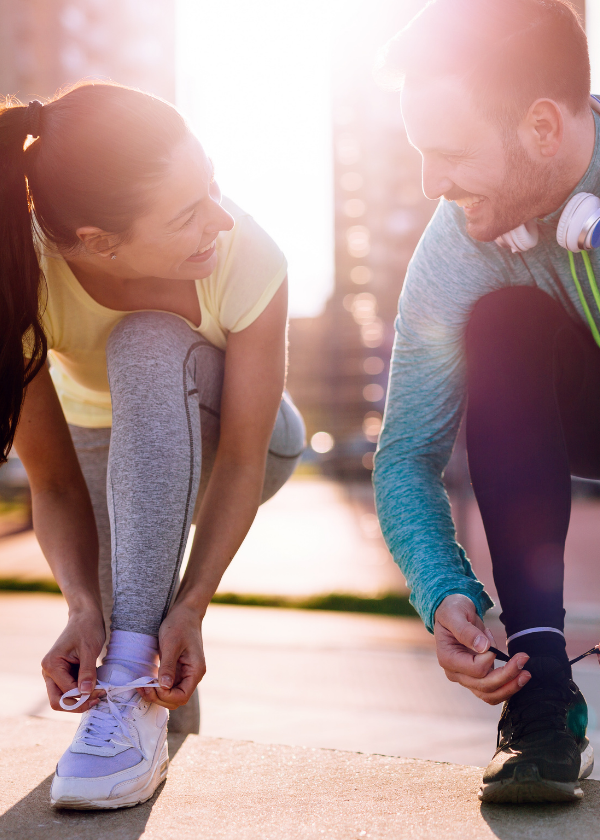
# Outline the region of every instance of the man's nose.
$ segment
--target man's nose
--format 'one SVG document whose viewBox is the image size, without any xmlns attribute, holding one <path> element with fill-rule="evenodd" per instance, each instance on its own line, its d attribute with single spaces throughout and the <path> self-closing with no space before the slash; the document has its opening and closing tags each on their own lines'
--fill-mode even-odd
<svg viewBox="0 0 600 840">
<path fill-rule="evenodd" d="M 428 199 L 434 200 L 438 199 L 451 190 L 454 186 L 454 182 L 449 178 L 440 165 L 431 163 L 424 160 L 422 167 L 422 188 L 425 195 Z"/>
</svg>

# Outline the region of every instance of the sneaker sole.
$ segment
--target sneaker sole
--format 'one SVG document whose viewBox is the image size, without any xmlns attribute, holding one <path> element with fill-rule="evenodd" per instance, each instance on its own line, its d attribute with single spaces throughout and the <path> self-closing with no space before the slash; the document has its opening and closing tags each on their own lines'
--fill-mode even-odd
<svg viewBox="0 0 600 840">
<path fill-rule="evenodd" d="M 481 801 L 487 803 L 512 803 L 571 802 L 578 801 L 583 798 L 583 792 L 578 782 L 586 778 L 592 773 L 594 765 L 593 747 L 588 742 L 581 755 L 581 768 L 577 781 L 565 783 L 545 779 L 540 775 L 538 767 L 534 764 L 527 764 L 516 766 L 512 779 L 507 779 L 482 785 L 478 795 Z"/>
<path fill-rule="evenodd" d="M 51 807 L 59 809 L 84 810 L 109 810 L 132 807 L 147 801 L 152 797 L 158 787 L 167 777 L 169 765 L 168 747 L 166 737 L 161 748 L 159 745 L 160 755 L 155 770 L 147 784 L 140 790 L 125 796 L 109 800 L 87 800 L 77 797 L 62 797 L 57 800 L 51 799 Z"/>
</svg>

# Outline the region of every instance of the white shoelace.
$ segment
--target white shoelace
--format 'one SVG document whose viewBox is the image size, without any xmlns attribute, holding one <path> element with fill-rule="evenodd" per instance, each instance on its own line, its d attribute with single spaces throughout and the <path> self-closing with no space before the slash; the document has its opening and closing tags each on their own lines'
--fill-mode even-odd
<svg viewBox="0 0 600 840">
<path fill-rule="evenodd" d="M 103 690 L 105 694 L 97 705 L 90 710 L 87 721 L 86 732 L 82 739 L 87 746 L 104 747 L 109 740 L 118 745 L 140 749 L 131 736 L 126 719 L 126 707 L 136 707 L 139 700 L 133 703 L 114 699 L 119 695 L 144 687 L 153 688 L 159 687 L 159 682 L 151 677 L 143 677 L 124 685 L 115 685 L 98 680 L 96 684 L 96 690 Z M 83 705 L 89 698 L 91 694 L 82 694 L 77 687 L 63 694 L 59 702 L 61 707 L 68 711 L 72 711 Z M 65 699 L 80 697 L 78 701 L 72 704 L 65 704 Z M 118 731 L 124 740 L 116 740 L 114 736 Z"/>
</svg>

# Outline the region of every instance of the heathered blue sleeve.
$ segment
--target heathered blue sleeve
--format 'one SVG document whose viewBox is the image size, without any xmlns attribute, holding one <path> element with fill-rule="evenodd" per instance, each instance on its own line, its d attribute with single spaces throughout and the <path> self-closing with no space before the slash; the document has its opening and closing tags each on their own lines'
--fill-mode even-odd
<svg viewBox="0 0 600 840">
<path fill-rule="evenodd" d="M 464 345 L 464 333 L 472 307 L 485 294 L 511 284 L 505 259 L 495 243 L 477 243 L 466 234 L 463 211 L 442 199 L 412 258 L 400 299 L 384 422 L 375 461 L 374 480 L 377 508 L 383 535 L 411 590 L 411 601 L 431 632 L 436 608 L 448 594 L 463 593 L 472 599 L 481 617 L 493 603 L 476 577 L 462 547 L 458 545 L 442 475 L 451 454 L 464 408 L 466 395 Z"/>
</svg>

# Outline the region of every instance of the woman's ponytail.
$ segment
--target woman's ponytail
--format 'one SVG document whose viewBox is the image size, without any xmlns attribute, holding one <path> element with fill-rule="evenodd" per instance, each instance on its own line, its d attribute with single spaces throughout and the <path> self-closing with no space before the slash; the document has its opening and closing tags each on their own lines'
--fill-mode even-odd
<svg viewBox="0 0 600 840">
<path fill-rule="evenodd" d="M 31 205 L 24 168 L 24 145 L 28 135 L 39 134 L 42 105 L 36 102 L 29 106 L 10 105 L 0 108 L 0 464 L 5 462 L 13 442 L 21 411 L 26 386 L 33 379 L 45 361 L 47 349 L 46 341 L 40 320 L 40 291 L 41 274 L 34 244 Z"/>
</svg>

